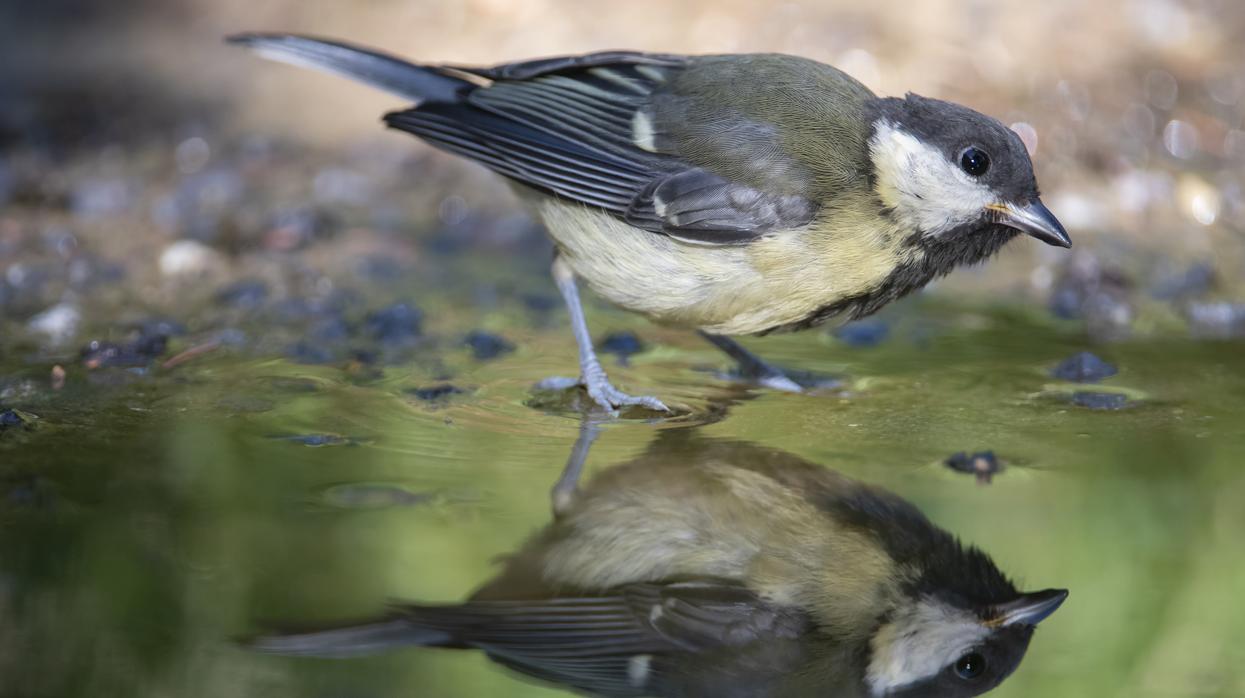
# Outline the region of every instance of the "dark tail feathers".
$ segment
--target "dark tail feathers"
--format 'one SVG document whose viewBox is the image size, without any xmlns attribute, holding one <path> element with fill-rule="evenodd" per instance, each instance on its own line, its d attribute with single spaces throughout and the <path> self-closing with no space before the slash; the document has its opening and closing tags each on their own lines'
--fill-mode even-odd
<svg viewBox="0 0 1245 698">
<path fill-rule="evenodd" d="M 386 54 L 340 42 L 289 34 L 248 33 L 229 36 L 226 41 L 250 48 L 265 57 L 278 61 L 337 73 L 420 103 L 429 102 L 456 102 L 476 85 L 470 82 L 446 74 L 436 67 L 416 65 Z"/>
<path fill-rule="evenodd" d="M 244 643 L 248 648 L 261 652 L 283 655 L 328 658 L 344 658 L 368 655 L 403 646 L 425 646 L 445 644 L 450 641 L 450 636 L 442 631 L 421 627 L 404 618 L 394 618 L 364 624 L 317 631 L 260 636 L 249 640 Z"/>
</svg>

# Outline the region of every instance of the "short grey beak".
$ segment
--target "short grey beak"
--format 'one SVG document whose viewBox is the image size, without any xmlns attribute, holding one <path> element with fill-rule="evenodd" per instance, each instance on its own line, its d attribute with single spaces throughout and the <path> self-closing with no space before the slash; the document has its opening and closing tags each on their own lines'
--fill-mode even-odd
<svg viewBox="0 0 1245 698">
<path fill-rule="evenodd" d="M 996 222 L 1023 232 L 1050 245 L 1066 248 L 1071 247 L 1071 240 L 1065 229 L 1049 209 L 1038 198 L 1026 205 L 1003 204 L 988 207 L 996 213 Z"/>
<path fill-rule="evenodd" d="M 1004 627 L 1014 625 L 1034 626 L 1057 610 L 1068 596 L 1068 591 L 1061 589 L 1050 589 L 1042 591 L 1025 594 L 1015 600 L 995 607 L 996 615 L 992 625 Z"/>
</svg>

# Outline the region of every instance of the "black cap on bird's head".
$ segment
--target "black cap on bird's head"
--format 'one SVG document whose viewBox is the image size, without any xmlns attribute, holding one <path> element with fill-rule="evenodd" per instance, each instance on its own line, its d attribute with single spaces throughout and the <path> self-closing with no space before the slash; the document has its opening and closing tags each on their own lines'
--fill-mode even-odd
<svg viewBox="0 0 1245 698">
<path fill-rule="evenodd" d="M 1068 247 L 1072 244 L 1064 228 L 1040 200 L 1032 163 L 1021 137 L 997 120 L 958 104 L 909 94 L 903 99 L 893 98 L 879 99 L 874 110 L 873 133 L 869 144 L 879 195 L 897 218 L 924 238 L 949 239 L 1007 228 L 1009 233 L 1022 232 L 1055 246 Z"/>
</svg>

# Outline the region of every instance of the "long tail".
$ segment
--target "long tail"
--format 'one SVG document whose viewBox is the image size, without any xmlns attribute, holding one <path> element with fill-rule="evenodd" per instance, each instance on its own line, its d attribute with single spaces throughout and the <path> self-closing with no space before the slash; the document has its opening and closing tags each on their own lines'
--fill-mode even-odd
<svg viewBox="0 0 1245 698">
<path fill-rule="evenodd" d="M 245 33 L 228 37 L 227 42 L 247 47 L 272 60 L 337 73 L 420 103 L 433 102 L 457 103 L 463 94 L 476 86 L 472 83 L 445 73 L 443 69 L 433 66 L 420 66 L 386 54 L 345 43 L 305 36 L 286 34 Z"/>
<path fill-rule="evenodd" d="M 446 632 L 420 626 L 404 618 L 393 618 L 363 624 L 309 632 L 269 635 L 253 638 L 243 643 L 253 650 L 280 655 L 328 658 L 344 658 L 368 655 L 403 646 L 427 646 L 444 645 L 452 640 Z"/>
</svg>

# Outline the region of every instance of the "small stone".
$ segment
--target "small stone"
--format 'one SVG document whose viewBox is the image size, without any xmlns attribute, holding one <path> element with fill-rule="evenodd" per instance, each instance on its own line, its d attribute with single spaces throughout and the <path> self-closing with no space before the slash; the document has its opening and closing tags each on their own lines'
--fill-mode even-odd
<svg viewBox="0 0 1245 698">
<path fill-rule="evenodd" d="M 945 461 L 946 466 L 956 471 L 975 475 L 981 484 L 989 484 L 993 476 L 1001 471 L 1002 467 L 993 451 L 982 451 L 970 455 L 965 452 L 959 452 L 954 454 Z"/>
<path fill-rule="evenodd" d="M 364 326 L 369 336 L 378 342 L 391 345 L 408 345 L 417 341 L 422 333 L 422 312 L 412 304 L 404 303 L 396 303 L 368 314 L 365 319 Z"/>
<path fill-rule="evenodd" d="M 298 363 L 315 365 L 332 363 L 340 359 L 340 354 L 329 348 L 312 342 L 308 340 L 301 340 L 286 348 L 284 355 Z"/>
<path fill-rule="evenodd" d="M 421 400 L 432 402 L 440 401 L 453 395 L 462 394 L 468 391 L 448 383 L 443 383 L 429 386 L 410 389 L 407 393 Z"/>
<path fill-rule="evenodd" d="M 1077 391 L 1071 397 L 1072 403 L 1078 406 L 1096 410 L 1119 410 L 1131 405 L 1129 398 L 1125 394 L 1087 391 Z"/>
<path fill-rule="evenodd" d="M 198 276 L 224 266 L 224 261 L 220 254 L 203 243 L 193 240 L 180 240 L 168 246 L 161 254 L 158 264 L 161 274 L 166 277 Z"/>
<path fill-rule="evenodd" d="M 868 319 L 849 323 L 835 329 L 832 333 L 836 338 L 852 347 L 872 347 L 882 343 L 889 336 L 890 330 L 889 323 L 876 319 Z"/>
<path fill-rule="evenodd" d="M 514 351 L 515 347 L 512 343 L 497 335 L 480 330 L 476 330 L 469 333 L 464 340 L 464 344 L 470 348 L 476 360 L 485 361 L 493 359 L 506 353 Z"/>
<path fill-rule="evenodd" d="M 1061 380 L 1083 383 L 1093 383 L 1115 375 L 1118 371 L 1115 367 L 1097 356 L 1089 352 L 1081 352 L 1062 361 L 1050 374 L 1054 377 Z"/>
<path fill-rule="evenodd" d="M 269 437 L 275 440 L 280 440 L 287 441 L 303 445 L 309 447 L 316 447 L 346 445 L 356 445 L 357 441 L 348 437 L 332 434 L 308 434 L 304 435 L 280 435 Z"/>
<path fill-rule="evenodd" d="M 1216 280 L 1216 276 L 1213 266 L 1206 262 L 1198 262 L 1193 264 L 1182 273 L 1162 275 L 1151 288 L 1151 296 L 1159 300 L 1171 301 L 1197 297 L 1204 295 L 1214 287 Z"/>
<path fill-rule="evenodd" d="M 1209 303 L 1192 303 L 1187 306 L 1186 311 L 1191 333 L 1196 337 L 1210 339 L 1231 339 L 1245 336 L 1245 304 L 1238 304 L 1227 302 L 1213 302 Z"/>
<path fill-rule="evenodd" d="M 149 365 L 154 358 L 166 353 L 168 337 L 162 334 L 140 334 L 125 344 L 94 340 L 81 350 L 80 355 L 85 366 L 90 369 L 109 367 L 140 367 Z"/>
<path fill-rule="evenodd" d="M 46 336 L 50 344 L 54 346 L 62 346 L 72 340 L 77 333 L 81 320 L 81 313 L 73 303 L 66 301 L 53 306 L 35 316 L 28 321 L 27 328 L 32 332 Z"/>
<path fill-rule="evenodd" d="M 253 310 L 263 305 L 267 298 L 269 293 L 268 285 L 259 279 L 246 279 L 227 285 L 216 292 L 214 299 L 217 304 L 244 310 Z"/>
<path fill-rule="evenodd" d="M 12 409 L 5 409 L 0 412 L 0 431 L 12 428 L 26 426 L 27 423 L 20 413 Z"/>
<path fill-rule="evenodd" d="M 597 345 L 598 351 L 615 355 L 621 363 L 625 365 L 631 356 L 645 351 L 646 347 L 636 334 L 630 331 L 612 332 L 601 339 Z"/>
</svg>

